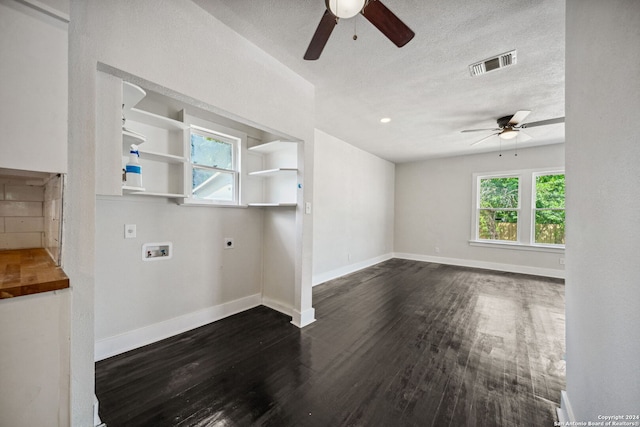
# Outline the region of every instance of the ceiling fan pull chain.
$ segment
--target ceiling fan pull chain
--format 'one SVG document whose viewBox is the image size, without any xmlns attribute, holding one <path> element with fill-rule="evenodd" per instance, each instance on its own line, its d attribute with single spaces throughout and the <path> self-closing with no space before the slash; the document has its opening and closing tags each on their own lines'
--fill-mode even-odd
<svg viewBox="0 0 640 427">
<path fill-rule="evenodd" d="M 354 41 L 357 40 L 358 36 L 357 35 L 357 17 L 358 16 L 354 17 L 354 32 L 353 39 Z"/>
<path fill-rule="evenodd" d="M 514 157 L 517 157 L 518 155 L 518 135 L 516 135 L 515 146 L 515 152 Z"/>
</svg>

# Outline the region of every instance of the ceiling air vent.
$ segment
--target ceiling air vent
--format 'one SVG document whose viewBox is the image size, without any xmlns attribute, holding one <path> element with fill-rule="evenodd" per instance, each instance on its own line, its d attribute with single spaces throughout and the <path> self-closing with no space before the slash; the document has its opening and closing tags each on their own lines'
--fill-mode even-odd
<svg viewBox="0 0 640 427">
<path fill-rule="evenodd" d="M 512 50 L 512 51 L 501 54 L 470 65 L 469 68 L 471 76 L 476 76 L 481 75 L 494 70 L 513 65 L 517 63 L 517 59 L 516 50 Z"/>
</svg>

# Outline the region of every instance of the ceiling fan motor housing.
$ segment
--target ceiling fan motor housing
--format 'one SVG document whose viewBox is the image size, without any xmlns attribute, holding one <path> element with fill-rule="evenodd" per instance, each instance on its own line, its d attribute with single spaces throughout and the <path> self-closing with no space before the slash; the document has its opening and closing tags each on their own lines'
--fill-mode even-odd
<svg viewBox="0 0 640 427">
<path fill-rule="evenodd" d="M 509 121 L 512 119 L 513 115 L 509 115 L 497 119 L 497 123 L 500 128 L 503 128 L 508 125 Z"/>
</svg>

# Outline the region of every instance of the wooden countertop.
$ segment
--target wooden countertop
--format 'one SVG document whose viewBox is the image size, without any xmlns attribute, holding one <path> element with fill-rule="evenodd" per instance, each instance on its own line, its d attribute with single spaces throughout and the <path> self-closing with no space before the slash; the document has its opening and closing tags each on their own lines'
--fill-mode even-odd
<svg viewBox="0 0 640 427">
<path fill-rule="evenodd" d="M 0 299 L 8 298 L 68 288 L 70 280 L 61 268 L 56 266 L 50 256 L 45 249 L 38 248 L 36 249 L 6 250 L 0 250 Z"/>
</svg>

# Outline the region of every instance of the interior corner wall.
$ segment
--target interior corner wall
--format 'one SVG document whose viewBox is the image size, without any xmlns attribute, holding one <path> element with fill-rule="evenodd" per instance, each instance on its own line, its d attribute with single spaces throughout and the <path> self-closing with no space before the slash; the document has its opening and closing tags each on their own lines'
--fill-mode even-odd
<svg viewBox="0 0 640 427">
<path fill-rule="evenodd" d="M 264 242 L 262 280 L 263 285 L 262 292 L 263 304 L 293 317 L 294 303 L 294 289 L 286 284 L 294 282 L 294 266 L 296 261 L 295 228 L 290 225 L 295 222 L 296 211 L 290 208 L 273 208 L 264 210 L 263 235 Z"/>
<path fill-rule="evenodd" d="M 322 131 L 315 129 L 314 182 L 313 281 L 315 285 L 390 258 L 393 250 L 394 196 L 394 187 L 395 165 L 351 145 Z"/>
<path fill-rule="evenodd" d="M 561 276 L 563 272 L 557 253 L 536 252 L 499 248 L 488 248 L 469 245 L 471 229 L 473 173 L 494 172 L 539 168 L 564 168 L 564 144 L 555 144 L 519 150 L 517 158 L 512 151 L 506 151 L 501 158 L 496 152 L 436 159 L 396 165 L 395 240 L 394 252 L 398 257 L 450 264 L 554 276 Z"/>
<path fill-rule="evenodd" d="M 615 415 L 638 415 L 640 411 L 640 371 L 637 364 L 640 351 L 640 268 L 637 245 L 640 240 L 640 175 L 638 167 L 640 158 L 640 68 L 640 2 L 629 0 L 595 1 L 567 0 L 566 71 L 566 174 L 567 182 L 566 319 L 566 402 L 572 410 L 575 420 L 580 422 L 601 421 L 598 416 Z M 617 422 L 638 422 L 622 419 Z"/>
<path fill-rule="evenodd" d="M 69 269 L 73 296 L 72 307 L 71 368 L 72 387 L 71 400 L 73 426 L 93 425 L 94 361 L 94 314 L 100 313 L 100 322 L 111 321 L 119 315 L 108 308 L 94 309 L 94 297 L 119 289 L 119 295 L 110 295 L 113 300 L 129 298 L 129 293 L 151 288 L 159 273 L 153 273 L 145 284 L 133 284 L 128 290 L 113 285 L 121 276 L 113 270 L 121 267 L 102 256 L 112 243 L 119 247 L 125 243 L 109 241 L 123 238 L 122 230 L 116 230 L 114 224 L 129 216 L 146 228 L 142 215 L 149 210 L 148 205 L 130 207 L 126 201 L 121 207 L 130 212 L 121 212 L 113 219 L 106 218 L 108 202 L 96 201 L 95 191 L 96 85 L 96 70 L 99 62 L 225 111 L 232 115 L 313 144 L 314 87 L 192 2 L 159 2 L 152 0 L 127 1 L 71 0 L 70 44 L 69 133 L 69 170 L 65 214 L 64 258 Z M 241 219 L 253 220 L 258 213 L 238 209 L 206 208 L 181 208 L 188 219 L 207 215 L 207 220 L 225 227 L 237 220 L 229 218 L 234 213 Z M 233 298 L 233 276 L 222 287 L 205 277 L 196 277 L 198 293 L 202 294 L 209 284 L 220 298 Z M 144 241 L 166 238 L 166 224 L 149 220 Z M 138 319 L 132 319 L 139 325 L 155 319 L 145 304 L 137 308 Z M 170 218 L 179 207 L 164 205 L 154 215 Z M 137 299 L 149 303 L 160 297 L 160 293 L 152 292 Z M 296 231 L 305 234 L 300 239 L 310 239 L 309 221 Z M 192 224 L 189 233 L 195 233 L 196 228 L 213 229 L 215 225 Z M 193 237 L 191 251 L 197 251 L 202 244 L 198 237 Z M 249 272 L 262 261 L 246 259 Z M 248 241 L 255 242 L 258 235 L 248 227 Z M 107 332 L 108 326 L 95 325 L 100 334 Z M 223 267 L 238 268 L 236 259 Z M 312 188 L 305 188 L 305 197 L 311 197 Z M 164 312 L 165 319 L 177 312 Z M 163 269 L 162 262 L 158 260 L 156 268 Z M 96 306 L 104 304 L 105 300 L 97 300 Z M 189 311 L 198 308 L 182 306 Z M 242 292 L 254 292 L 245 287 Z M 217 64 L 214 68 L 203 64 Z M 213 230 L 208 237 L 215 238 Z"/>
</svg>

